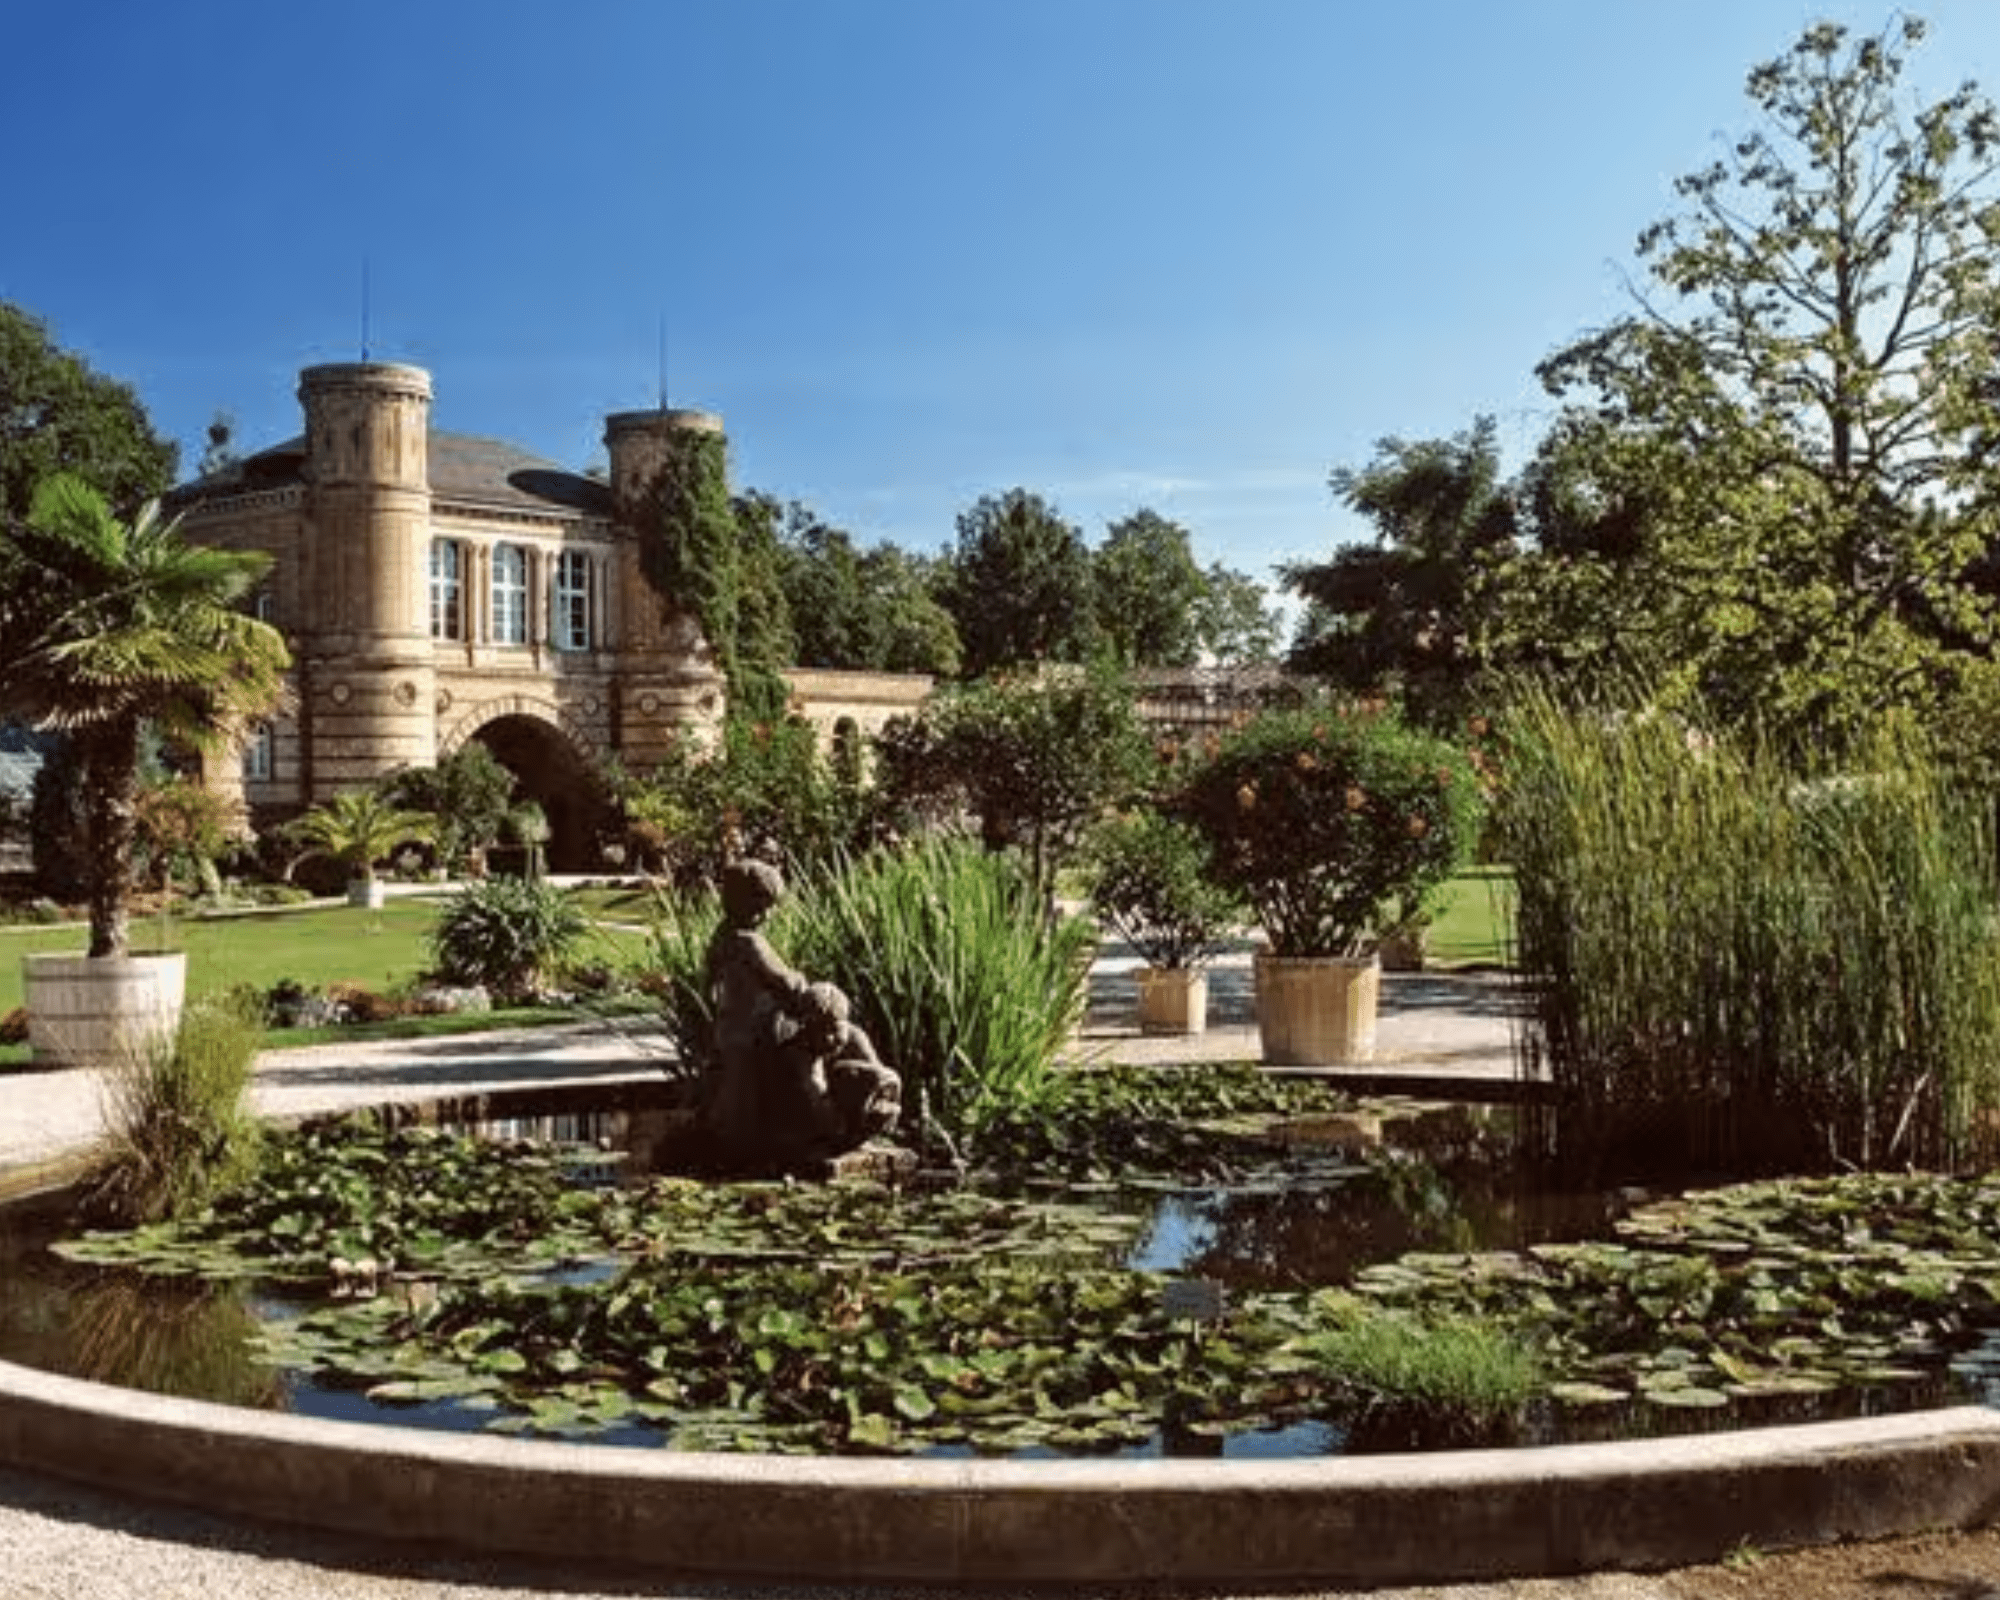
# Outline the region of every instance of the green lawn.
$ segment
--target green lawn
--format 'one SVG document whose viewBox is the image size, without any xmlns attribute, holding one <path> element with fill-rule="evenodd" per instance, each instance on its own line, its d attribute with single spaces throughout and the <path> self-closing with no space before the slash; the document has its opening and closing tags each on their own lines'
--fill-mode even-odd
<svg viewBox="0 0 2000 1600">
<path fill-rule="evenodd" d="M 379 911 L 344 906 L 312 906 L 189 919 L 134 919 L 133 948 L 140 951 L 174 947 L 188 951 L 188 998 L 243 985 L 265 990 L 286 977 L 314 989 L 348 982 L 376 992 L 391 992 L 410 984 L 429 963 L 428 937 L 439 910 L 438 898 L 393 899 Z M 22 954 L 46 951 L 83 952 L 88 940 L 82 923 L 51 926 L 0 926 L 0 1016 L 23 1004 Z M 596 932 L 608 956 L 635 955 L 644 941 L 630 926 L 644 920 L 635 909 L 622 908 L 611 915 L 621 926 Z M 27 1046 L 0 1046 L 0 1064 L 26 1060 Z M 509 1013 L 507 1023 L 535 1019 Z"/>
<path fill-rule="evenodd" d="M 1514 885 L 1511 869 L 1504 866 L 1475 867 L 1451 880 L 1446 887 L 1440 912 L 1430 931 L 1429 958 L 1436 965 L 1511 965 L 1513 950 Z"/>
</svg>

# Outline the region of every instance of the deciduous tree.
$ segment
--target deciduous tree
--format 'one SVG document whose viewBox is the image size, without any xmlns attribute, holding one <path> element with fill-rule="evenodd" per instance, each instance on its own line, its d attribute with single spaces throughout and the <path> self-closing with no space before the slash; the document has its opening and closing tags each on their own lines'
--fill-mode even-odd
<svg viewBox="0 0 2000 1600">
<path fill-rule="evenodd" d="M 1626 549 L 1547 552 L 1559 563 L 1596 562 L 1599 575 L 1645 585 L 1639 604 L 1673 631 L 1669 653 L 1691 663 L 1689 682 L 1722 711 L 1775 719 L 1815 738 L 1863 723 L 1891 706 L 1928 707 L 1984 661 L 1995 635 L 1994 605 L 1966 576 L 2000 531 L 1994 476 L 1999 209 L 1993 192 L 2000 119 L 1972 84 L 1928 102 L 1904 94 L 1905 52 L 1923 37 L 1923 24 L 1905 18 L 1868 37 L 1822 23 L 1747 77 L 1757 123 L 1709 166 L 1678 181 L 1683 209 L 1644 231 L 1637 249 L 1647 275 L 1635 312 L 1557 352 L 1541 369 L 1545 384 L 1574 408 L 1562 422 L 1567 478 L 1588 488 L 1589 525 L 1624 536 Z"/>
<path fill-rule="evenodd" d="M 1116 661 L 1127 667 L 1188 667 L 1199 660 L 1206 579 L 1194 556 L 1187 529 L 1149 509 L 1141 509 L 1109 525 L 1104 542 L 1091 554 L 1091 573 L 1097 633 Z"/>
<path fill-rule="evenodd" d="M 941 600 L 955 620 L 963 650 L 963 671 L 977 678 L 996 668 L 1035 662 L 1086 660 L 1094 641 L 1090 554 L 1080 532 L 1040 497 L 1020 488 L 982 498 L 957 518 L 957 542 L 945 572 Z"/>
<path fill-rule="evenodd" d="M 1513 552 L 1517 526 L 1512 496 L 1502 477 L 1496 430 L 1491 417 L 1481 417 L 1465 432 L 1446 440 L 1383 439 L 1367 466 L 1335 470 L 1330 480 L 1337 497 L 1375 526 L 1375 543 L 1342 546 L 1324 563 L 1292 563 L 1282 569 L 1283 581 L 1308 604 L 1288 662 L 1296 670 L 1322 675 L 1353 694 L 1397 693 L 1414 721 L 1448 727 L 1460 717 L 1479 658 L 1482 613 L 1492 572 Z"/>
<path fill-rule="evenodd" d="M 44 323 L 19 307 L 0 300 L 0 523 L 26 518 L 38 485 L 58 472 L 68 472 L 94 487 L 120 515 L 133 516 L 144 502 L 163 493 L 173 482 L 178 453 L 175 445 L 157 435 L 132 387 L 94 371 L 82 358 L 57 347 Z"/>
</svg>

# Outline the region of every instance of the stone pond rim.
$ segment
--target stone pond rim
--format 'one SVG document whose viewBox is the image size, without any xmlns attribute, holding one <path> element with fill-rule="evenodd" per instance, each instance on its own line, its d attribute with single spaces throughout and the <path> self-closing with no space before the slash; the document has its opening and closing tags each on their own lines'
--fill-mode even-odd
<svg viewBox="0 0 2000 1600">
<path fill-rule="evenodd" d="M 470 1550 L 638 1565 L 686 1574 L 813 1581 L 1120 1583 L 1447 1582 L 1706 1563 L 1746 1544 L 1765 1549 L 1978 1525 L 2000 1518 L 2000 1413 L 1978 1408 L 1651 1441 L 1514 1450 L 1260 1462 L 960 1460 L 767 1456 L 625 1450 L 310 1419 L 122 1390 L 0 1362 L 0 1465 L 139 1496 L 353 1535 L 440 1542 Z"/>
</svg>

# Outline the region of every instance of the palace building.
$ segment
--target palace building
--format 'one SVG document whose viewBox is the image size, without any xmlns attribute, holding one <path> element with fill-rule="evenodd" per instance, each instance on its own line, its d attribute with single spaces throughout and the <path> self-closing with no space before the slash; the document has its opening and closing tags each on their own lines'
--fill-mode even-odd
<svg viewBox="0 0 2000 1600">
<path fill-rule="evenodd" d="M 294 703 L 234 757 L 205 762 L 204 781 L 241 797 L 260 826 L 403 767 L 430 765 L 474 739 L 486 744 L 551 820 L 550 862 L 561 871 L 598 867 L 594 768 L 609 753 L 637 771 L 655 763 L 682 729 L 711 727 L 723 713 L 723 682 L 694 618 L 647 578 L 638 505 L 678 449 L 723 427 L 713 414 L 686 410 L 624 412 L 607 417 L 608 478 L 573 472 L 496 441 L 433 430 L 431 375 L 411 365 L 363 363 L 311 366 L 300 375 L 304 433 L 176 490 L 170 501 L 191 543 L 266 550 L 274 562 L 256 608 L 286 635 L 294 658 Z M 790 675 L 796 697 L 826 736 L 864 734 L 922 702 L 928 678 L 802 670 Z"/>
</svg>

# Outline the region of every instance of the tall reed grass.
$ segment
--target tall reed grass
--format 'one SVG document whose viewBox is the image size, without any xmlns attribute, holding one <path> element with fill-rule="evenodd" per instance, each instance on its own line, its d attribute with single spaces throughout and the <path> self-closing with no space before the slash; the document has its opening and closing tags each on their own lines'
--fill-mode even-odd
<svg viewBox="0 0 2000 1600">
<path fill-rule="evenodd" d="M 1886 731 L 1835 771 L 1785 759 L 1752 739 L 1712 737 L 1664 713 L 1573 711 L 1539 690 L 1519 696 L 1508 719 L 1508 758 L 1498 825 L 1518 883 L 1517 962 L 1531 1000 L 1523 1066 L 1550 1075 L 1561 1093 L 1552 1136 L 1567 1163 L 1635 1152 L 1737 1172 L 1906 1164 L 1953 1166 L 1987 1155 L 1995 1143 L 1988 1116 L 2000 1091 L 2000 943 L 1997 939 L 1992 799 L 1954 786 L 1910 740 Z"/>
<path fill-rule="evenodd" d="M 1034 1110 L 1050 1098 L 1057 1057 L 1083 1011 L 1095 932 L 1082 921 L 1049 919 L 1029 875 L 1011 860 L 961 839 L 928 837 L 893 850 L 878 851 L 803 877 L 772 915 L 764 931 L 781 957 L 810 976 L 843 988 L 883 1059 L 902 1076 L 908 1117 L 920 1101 L 954 1137 L 971 1141 L 993 1119 Z M 673 895 L 661 904 L 652 950 L 670 1027 L 684 1058 L 704 1052 L 711 1015 L 704 971 L 706 944 L 721 916 L 713 895 Z"/>
<path fill-rule="evenodd" d="M 261 1007 L 228 994 L 198 1001 L 185 1011 L 176 1035 L 107 1068 L 103 1083 L 106 1129 L 82 1184 L 82 1207 L 92 1219 L 128 1225 L 187 1214 L 255 1169 L 260 1129 L 247 1107 L 247 1095 L 262 1034 Z"/>
</svg>

